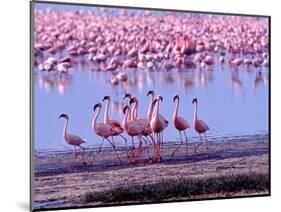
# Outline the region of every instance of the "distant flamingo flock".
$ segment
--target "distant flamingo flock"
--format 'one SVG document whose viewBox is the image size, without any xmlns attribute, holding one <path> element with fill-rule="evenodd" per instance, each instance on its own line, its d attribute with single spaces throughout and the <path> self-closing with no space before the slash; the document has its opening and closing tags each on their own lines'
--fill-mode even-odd
<svg viewBox="0 0 281 212">
<path fill-rule="evenodd" d="M 202 69 L 211 70 L 217 60 L 220 64 L 227 64 L 235 70 L 243 66 L 246 70 L 252 67 L 260 68 L 269 66 L 269 57 L 268 53 L 269 43 L 268 20 L 263 18 L 213 15 L 190 14 L 185 16 L 179 13 L 161 12 L 166 15 L 160 15 L 153 12 L 132 12 L 128 10 L 100 9 L 100 13 L 94 10 L 82 11 L 58 11 L 50 9 L 45 10 L 35 9 L 34 56 L 34 63 L 40 70 L 50 72 L 67 73 L 74 64 L 76 58 L 84 59 L 96 69 L 103 71 L 109 71 L 113 73 L 110 81 L 112 85 L 117 85 L 121 82 L 126 82 L 128 78 L 125 70 L 135 69 L 162 70 L 198 70 Z"/>
<path fill-rule="evenodd" d="M 63 132 L 64 140 L 75 148 L 75 154 L 71 166 L 77 157 L 77 146 L 83 150 L 83 163 L 88 166 L 93 164 L 101 151 L 105 140 L 110 144 L 115 154 L 119 164 L 123 163 L 120 158 L 114 142 L 114 137 L 120 137 L 125 143 L 126 153 L 128 160 L 128 164 L 135 163 L 148 159 L 149 163 L 159 162 L 164 160 L 162 151 L 164 144 L 164 138 L 163 134 L 165 129 L 169 123 L 160 113 L 160 104 L 163 100 L 163 97 L 159 95 L 156 96 L 153 90 L 151 90 L 147 93 L 147 97 L 151 95 L 151 101 L 149 105 L 146 117 L 140 117 L 138 113 L 138 98 L 129 94 L 124 94 L 124 101 L 127 97 L 129 99 L 128 104 L 124 104 L 123 110 L 124 116 L 122 123 L 109 117 L 109 112 L 110 96 L 105 96 L 102 101 L 107 101 L 105 106 L 104 121 L 99 123 L 98 120 L 101 111 L 102 105 L 100 102 L 96 103 L 93 108 L 94 114 L 92 125 L 93 132 L 97 135 L 102 138 L 101 144 L 97 151 L 90 160 L 85 160 L 84 155 L 85 148 L 81 145 L 87 142 L 78 136 L 67 133 L 67 129 L 69 118 L 67 114 L 60 114 L 59 118 L 65 118 L 65 125 Z M 187 120 L 179 116 L 179 102 L 180 98 L 177 94 L 173 99 L 176 103 L 173 118 L 172 117 L 175 129 L 179 131 L 181 141 L 171 155 L 171 159 L 184 142 L 182 138 L 182 133 L 183 131 L 186 147 L 186 159 L 188 159 L 188 139 L 186 131 L 190 126 Z M 201 137 L 204 133 L 207 151 L 206 150 L 207 157 L 209 152 L 208 143 L 205 133 L 209 128 L 203 120 L 198 119 L 198 99 L 194 98 L 192 102 L 194 105 L 194 114 L 193 127 L 200 137 L 200 142 L 194 146 L 194 152 L 196 153 L 199 146 L 203 144 Z M 127 139 L 124 135 L 125 132 L 131 139 L 131 147 L 128 146 Z M 138 145 L 135 145 L 135 138 L 137 139 Z M 147 154 L 145 159 L 144 153 L 145 149 Z M 153 153 L 149 151 L 152 147 Z"/>
</svg>

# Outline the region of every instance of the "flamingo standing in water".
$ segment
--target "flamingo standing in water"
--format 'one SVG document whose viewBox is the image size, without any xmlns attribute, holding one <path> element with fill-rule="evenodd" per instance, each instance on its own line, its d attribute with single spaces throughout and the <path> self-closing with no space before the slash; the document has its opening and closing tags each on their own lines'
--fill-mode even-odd
<svg viewBox="0 0 281 212">
<path fill-rule="evenodd" d="M 92 122 L 92 128 L 98 136 L 99 136 L 103 138 L 102 143 L 97 153 L 95 154 L 97 155 L 99 154 L 102 148 L 104 140 L 107 140 L 111 145 L 121 165 L 122 163 L 119 156 L 117 152 L 114 144 L 110 141 L 109 137 L 113 136 L 116 134 L 116 130 L 111 126 L 107 124 L 103 123 L 97 123 L 97 119 L 100 113 L 102 105 L 100 104 L 102 103 L 98 103 L 94 105 L 94 113 L 98 107 L 98 110 L 95 115 Z M 95 155 L 89 164 L 88 162 L 88 165 L 93 163 L 93 162 L 95 158 Z"/>
<path fill-rule="evenodd" d="M 186 159 L 188 155 L 188 141 L 187 136 L 185 130 L 188 128 L 190 128 L 190 126 L 187 120 L 179 116 L 178 115 L 179 106 L 180 98 L 179 100 L 179 95 L 175 95 L 173 99 L 174 103 L 177 99 L 175 110 L 173 116 L 173 120 L 175 128 L 179 131 L 181 142 L 176 148 L 172 154 L 171 157 L 172 158 L 177 150 L 178 150 L 183 143 L 181 132 L 183 131 L 184 132 L 186 147 Z"/>
<path fill-rule="evenodd" d="M 78 156 L 76 147 L 78 147 L 82 149 L 84 155 L 85 148 L 81 146 L 84 143 L 86 143 L 86 140 L 83 139 L 76 135 L 74 135 L 67 133 L 67 128 L 69 120 L 69 116 L 66 114 L 62 114 L 57 118 L 64 118 L 66 120 L 65 123 L 63 133 L 64 140 L 69 144 L 75 147 L 75 153 L 74 158 L 70 164 L 70 166 L 72 166 L 74 162 L 77 158 Z"/>
<path fill-rule="evenodd" d="M 201 140 L 201 135 L 203 132 L 206 141 L 207 155 L 208 157 L 209 152 L 208 143 L 205 132 L 209 130 L 209 129 L 208 125 L 202 120 L 199 120 L 198 117 L 197 113 L 198 107 L 197 109 L 198 105 L 198 99 L 196 98 L 195 97 L 192 102 L 192 104 L 196 105 L 195 106 L 194 113 L 194 119 L 193 121 L 194 127 L 196 131 L 199 134 L 200 138 L 200 142 L 202 139 Z M 202 143 L 202 142 L 200 143 L 195 148 L 195 152 L 196 152 L 198 147 L 203 144 Z"/>
<path fill-rule="evenodd" d="M 123 109 L 124 117 L 123 121 L 123 125 L 128 135 L 131 136 L 133 148 L 132 153 L 132 158 L 130 159 L 130 163 L 133 158 L 134 160 L 134 137 L 137 136 L 141 145 L 142 134 L 145 130 L 145 128 L 135 121 L 133 120 L 129 120 L 128 118 L 131 111 L 128 105 L 125 105 Z"/>
<path fill-rule="evenodd" d="M 127 139 L 120 133 L 123 133 L 124 130 L 120 123 L 116 120 L 112 119 L 109 118 L 109 113 L 110 97 L 108 96 L 104 96 L 103 101 L 107 100 L 107 102 L 104 115 L 104 124 L 107 124 L 114 128 L 115 132 L 115 133 L 112 137 L 113 140 L 113 136 L 120 136 L 125 141 L 126 147 L 127 156 L 128 156 L 127 145 Z"/>
<path fill-rule="evenodd" d="M 150 122 L 150 125 L 153 132 L 154 133 L 156 134 L 156 140 L 158 143 L 157 152 L 158 152 L 157 156 L 159 161 L 159 159 L 161 160 L 160 148 L 161 136 L 161 132 L 167 127 L 168 123 L 169 122 L 162 118 L 161 117 L 159 113 L 159 105 L 160 100 L 163 101 L 163 97 L 161 96 L 157 96 L 153 103 L 154 105 L 154 111 L 153 116 Z"/>
</svg>

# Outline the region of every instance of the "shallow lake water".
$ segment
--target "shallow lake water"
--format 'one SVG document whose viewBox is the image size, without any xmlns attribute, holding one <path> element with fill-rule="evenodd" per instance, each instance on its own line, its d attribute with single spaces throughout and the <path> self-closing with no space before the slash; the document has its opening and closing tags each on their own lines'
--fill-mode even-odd
<svg viewBox="0 0 281 212">
<path fill-rule="evenodd" d="M 216 62 L 212 70 L 189 69 L 180 71 L 176 70 L 169 71 L 161 70 L 156 71 L 129 69 L 124 71 L 128 74 L 128 82 L 114 86 L 109 82 L 111 72 L 100 71 L 87 62 L 77 58 L 76 64 L 68 74 L 47 73 L 34 69 L 34 125 L 35 151 L 68 150 L 73 149 L 63 139 L 64 120 L 57 118 L 62 113 L 67 113 L 70 118 L 68 131 L 88 140 L 84 147 L 96 147 L 101 143 L 101 139 L 92 131 L 91 124 L 94 115 L 93 106 L 98 102 L 102 102 L 103 96 L 107 95 L 111 96 L 110 117 L 122 121 L 123 117 L 122 110 L 123 104 L 128 102 L 122 99 L 125 92 L 131 93 L 139 99 L 139 116 L 146 117 L 150 97 L 145 96 L 147 92 L 152 89 L 158 94 L 163 96 L 163 101 L 160 105 L 160 112 L 169 122 L 169 126 L 164 132 L 164 140 L 169 141 L 179 141 L 179 134 L 173 125 L 172 118 L 175 106 L 173 95 L 180 94 L 180 115 L 187 119 L 191 126 L 187 131 L 189 142 L 198 141 L 198 135 L 192 126 L 194 109 L 192 103 L 194 97 L 199 98 L 199 118 L 204 120 L 211 129 L 206 133 L 209 138 L 241 136 L 260 134 L 268 134 L 268 85 L 268 68 L 257 69 L 252 67 L 248 70 L 244 67 L 237 70 L 231 69 L 227 64 L 223 65 L 219 64 L 217 56 L 215 56 Z M 99 121 L 103 121 L 103 112 L 106 104 L 104 102 Z M 123 141 L 116 138 L 115 142 L 119 145 L 124 145 Z"/>
</svg>

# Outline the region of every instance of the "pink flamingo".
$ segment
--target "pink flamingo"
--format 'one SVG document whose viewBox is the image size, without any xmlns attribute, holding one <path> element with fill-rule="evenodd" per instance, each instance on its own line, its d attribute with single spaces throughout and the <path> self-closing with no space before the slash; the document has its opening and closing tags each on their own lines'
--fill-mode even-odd
<svg viewBox="0 0 281 212">
<path fill-rule="evenodd" d="M 123 109 L 124 117 L 123 121 L 123 125 L 128 135 L 131 136 L 133 149 L 132 150 L 132 158 L 130 159 L 130 163 L 133 158 L 134 160 L 134 148 L 135 150 L 134 143 L 134 139 L 135 135 L 139 140 L 140 145 L 141 145 L 141 139 L 142 134 L 145 130 L 145 128 L 143 127 L 138 123 L 134 121 L 130 121 L 128 118 L 130 113 L 130 109 L 128 105 L 125 105 Z M 140 148 L 142 146 L 138 147 Z"/>
<path fill-rule="evenodd" d="M 198 117 L 197 113 L 199 112 L 197 112 L 198 108 L 197 110 L 198 104 L 198 99 L 196 98 L 194 98 L 192 102 L 195 106 L 194 115 L 194 119 L 193 121 L 194 127 L 196 131 L 199 135 L 200 137 L 200 141 L 202 140 L 201 138 L 201 134 L 203 133 L 205 137 L 206 143 L 207 153 L 207 157 L 209 153 L 208 143 L 205 132 L 210 129 L 209 128 L 208 126 L 203 120 L 199 120 Z M 202 143 L 202 142 L 200 143 L 195 148 L 195 152 L 196 152 L 198 147 L 203 144 Z"/>
<path fill-rule="evenodd" d="M 117 152 L 114 144 L 110 141 L 109 137 L 113 136 L 116 134 L 116 130 L 111 126 L 107 124 L 103 123 L 97 123 L 97 119 L 100 113 L 102 105 L 100 104 L 102 103 L 98 103 L 94 105 L 94 113 L 98 107 L 98 110 L 95 115 L 92 122 L 92 128 L 97 135 L 103 138 L 102 141 L 102 143 L 96 154 L 93 158 L 90 163 L 86 164 L 89 165 L 91 165 L 95 159 L 95 158 L 100 152 L 102 148 L 104 140 L 107 140 L 111 145 L 120 163 L 121 164 L 122 164 L 121 160 Z"/>
<path fill-rule="evenodd" d="M 149 107 L 148 113 L 147 115 L 147 119 L 148 119 L 150 123 L 152 118 L 152 117 L 154 113 L 155 112 L 154 107 L 156 103 L 155 101 L 154 103 L 155 97 L 154 99 L 155 93 L 153 90 L 149 90 L 151 91 L 148 91 L 147 96 L 151 95 L 151 101 Z M 166 127 L 168 126 L 168 122 L 159 112 L 159 120 L 160 118 L 162 122 L 165 122 Z M 160 141 L 163 148 L 163 134 L 164 133 L 160 132 Z M 159 97 L 158 95 L 157 99 Z"/>
<path fill-rule="evenodd" d="M 160 147 L 161 137 L 160 133 L 167 127 L 168 123 L 169 122 L 162 118 L 161 117 L 159 113 L 159 104 L 160 100 L 163 101 L 163 97 L 161 96 L 157 96 L 157 97 L 154 101 L 154 111 L 153 116 L 150 122 L 150 125 L 153 132 L 154 133 L 156 134 L 156 140 L 158 143 L 157 160 L 161 160 Z"/>
<path fill-rule="evenodd" d="M 112 119 L 109 118 L 109 110 L 110 100 L 110 96 L 104 96 L 103 101 L 107 100 L 107 102 L 104 115 L 104 124 L 107 124 L 114 128 L 115 132 L 116 133 L 112 136 L 112 140 L 114 136 L 119 136 L 125 141 L 126 147 L 127 157 L 128 155 L 127 144 L 127 140 L 122 134 L 124 130 L 120 122 L 116 120 Z"/>
<path fill-rule="evenodd" d="M 175 109 L 173 117 L 173 120 L 175 128 L 179 131 L 181 142 L 176 148 L 172 154 L 171 157 L 172 158 L 177 150 L 178 150 L 183 143 L 181 132 L 183 131 L 184 132 L 186 147 L 186 159 L 188 155 L 188 141 L 187 136 L 185 130 L 188 128 L 190 128 L 190 126 L 187 120 L 179 116 L 178 117 L 179 104 L 180 98 L 179 100 L 179 95 L 175 95 L 173 99 L 174 103 L 177 100 Z"/>
<path fill-rule="evenodd" d="M 83 157 L 84 155 L 85 148 L 81 146 L 84 143 L 86 143 L 86 140 L 83 139 L 76 135 L 71 134 L 67 133 L 67 128 L 69 120 L 69 116 L 66 114 L 62 114 L 58 117 L 60 118 L 64 118 L 66 120 L 65 123 L 63 133 L 64 140 L 69 144 L 75 147 L 75 153 L 74 158 L 70 164 L 70 166 L 72 166 L 74 162 L 77 158 L 78 156 L 76 147 L 78 147 L 82 149 L 83 151 Z M 84 161 L 84 158 L 83 159 Z"/>
<path fill-rule="evenodd" d="M 142 132 L 142 136 L 146 137 L 145 138 L 149 137 L 152 141 L 154 144 L 154 140 L 152 136 L 151 137 L 152 131 L 152 130 L 150 126 L 150 122 L 145 118 L 142 118 L 138 116 L 138 99 L 136 97 L 132 97 L 130 101 L 130 105 L 132 105 L 134 102 L 133 112 L 134 110 L 134 116 L 132 120 L 139 124 L 146 129 Z M 150 157 L 149 154 L 148 144 L 147 140 L 143 139 L 145 141 L 147 148 L 149 158 Z"/>
</svg>

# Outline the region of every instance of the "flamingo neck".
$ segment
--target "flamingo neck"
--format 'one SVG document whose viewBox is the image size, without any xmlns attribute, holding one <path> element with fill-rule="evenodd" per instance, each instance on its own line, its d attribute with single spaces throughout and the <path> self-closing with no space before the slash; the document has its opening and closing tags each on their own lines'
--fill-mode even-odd
<svg viewBox="0 0 281 212">
<path fill-rule="evenodd" d="M 179 102 L 179 99 L 177 99 L 176 105 L 173 117 L 174 121 L 178 116 Z"/>
<path fill-rule="evenodd" d="M 194 108 L 195 106 L 194 115 L 194 122 L 198 121 L 197 120 L 197 106 L 198 108 L 197 103 L 196 101 Z"/>
<path fill-rule="evenodd" d="M 128 108 L 124 116 L 123 122 L 123 126 L 126 130 L 127 129 L 128 117 L 130 113 L 131 112 L 129 108 Z"/>
<path fill-rule="evenodd" d="M 159 100 L 157 100 L 156 104 L 157 104 L 155 108 L 154 114 L 154 118 L 158 116 L 159 114 Z"/>
<path fill-rule="evenodd" d="M 147 118 L 149 122 L 150 122 L 150 121 L 152 117 L 153 109 L 153 104 L 154 96 L 152 93 L 152 96 L 148 110 L 147 114 Z"/>
<path fill-rule="evenodd" d="M 63 136 L 66 141 L 67 139 L 67 128 L 69 119 L 66 119 L 63 132 Z"/>
<path fill-rule="evenodd" d="M 136 119 L 138 116 L 138 101 L 136 98 L 135 103 L 133 114 L 133 119 Z"/>
<path fill-rule="evenodd" d="M 92 123 L 92 128 L 95 129 L 96 127 L 96 122 L 101 110 L 101 109 L 100 107 L 94 116 Z"/>
<path fill-rule="evenodd" d="M 110 99 L 108 99 L 105 110 L 104 117 L 104 122 L 106 125 L 109 121 L 109 111 Z"/>
</svg>

